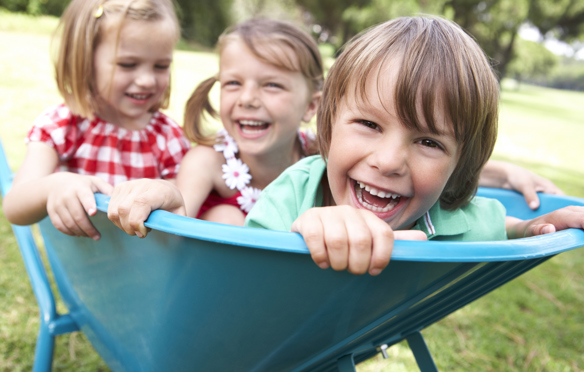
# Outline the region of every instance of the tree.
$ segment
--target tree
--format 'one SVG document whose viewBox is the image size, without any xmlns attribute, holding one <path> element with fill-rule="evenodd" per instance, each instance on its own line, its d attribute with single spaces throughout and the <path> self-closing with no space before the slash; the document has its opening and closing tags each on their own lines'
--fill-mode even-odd
<svg viewBox="0 0 584 372">
<path fill-rule="evenodd" d="M 584 0 L 406 0 L 364 0 L 354 1 L 344 0 L 337 2 L 330 0 L 297 0 L 298 4 L 311 12 L 315 24 L 321 25 L 324 31 L 336 36 L 338 40 L 334 45 L 338 47 L 358 32 L 372 25 L 399 16 L 407 16 L 421 13 L 441 15 L 454 21 L 475 38 L 486 53 L 492 60 L 499 77 L 503 78 L 507 73 L 508 65 L 515 56 L 514 52 L 520 26 L 526 23 L 533 24 L 544 34 L 548 34 L 568 42 L 580 39 L 584 36 Z"/>
<path fill-rule="evenodd" d="M 199 0 L 195 1 L 189 0 L 176 0 L 175 2 L 182 29 L 182 36 L 186 39 L 195 41 L 205 46 L 211 47 L 215 45 L 219 36 L 231 23 L 230 12 L 233 0 Z"/>
<path fill-rule="evenodd" d="M 554 54 L 541 44 L 539 43 L 518 38 L 516 43 L 515 52 L 515 58 L 508 64 L 508 75 L 513 77 L 520 83 L 525 80 L 536 81 L 545 81 L 546 78 L 551 75 L 552 70 L 556 67 L 559 61 L 559 57 Z"/>
</svg>

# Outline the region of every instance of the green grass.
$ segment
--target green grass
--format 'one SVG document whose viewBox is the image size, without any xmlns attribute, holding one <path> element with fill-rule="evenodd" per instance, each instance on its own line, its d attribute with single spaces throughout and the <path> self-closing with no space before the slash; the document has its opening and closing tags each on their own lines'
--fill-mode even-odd
<svg viewBox="0 0 584 372">
<path fill-rule="evenodd" d="M 426 329 L 423 333 L 440 371 L 584 371 L 584 311 L 584 277 L 580 268 L 584 266 L 584 250 L 562 254 Z M 551 179 L 569 194 L 584 197 L 584 149 L 579 142 L 584 133 L 584 94 L 524 86 L 517 90 L 504 85 L 499 139 L 494 157 L 515 162 Z M 54 82 L 49 57 L 50 34 L 57 20 L 50 17 L 34 18 L 0 11 L 0 116 L 0 137 L 8 154 L 10 165 L 16 170 L 26 154 L 23 139 L 34 118 L 46 107 L 60 101 Z M 38 309 L 14 237 L 0 209 L 0 371 L 31 371 L 39 320 Z M 217 58 L 212 53 L 176 51 L 173 69 L 173 97 L 168 113 L 180 122 L 185 101 L 199 81 L 217 72 Z M 54 370 L 95 371 L 108 370 L 82 333 L 57 337 Z M 358 366 L 358 371 L 416 371 L 415 362 L 407 345 L 403 343 L 389 349 L 390 360 L 375 358 Z M 59 302 L 59 311 L 65 311 L 64 306 Z"/>
</svg>

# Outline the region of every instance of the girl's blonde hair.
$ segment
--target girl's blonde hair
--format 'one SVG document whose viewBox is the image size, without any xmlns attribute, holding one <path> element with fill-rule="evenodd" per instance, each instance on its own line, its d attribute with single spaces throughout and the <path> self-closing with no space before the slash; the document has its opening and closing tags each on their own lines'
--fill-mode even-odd
<svg viewBox="0 0 584 372">
<path fill-rule="evenodd" d="M 54 38 L 60 37 L 60 41 L 55 59 L 56 80 L 58 88 L 68 107 L 73 113 L 85 117 L 92 118 L 97 109 L 97 89 L 94 79 L 94 52 L 104 33 L 113 22 L 117 21 L 118 41 L 123 22 L 126 18 L 137 20 L 152 21 L 165 20 L 169 21 L 175 32 L 175 42 L 180 38 L 180 29 L 171 0 L 72 0 L 62 16 Z M 170 83 L 159 104 L 152 108 L 152 111 L 168 107 L 170 95 Z"/>
<path fill-rule="evenodd" d="M 318 138 L 321 155 L 326 159 L 329 151 L 335 116 L 342 101 L 350 93 L 358 99 L 366 99 L 365 94 L 366 81 L 370 74 L 380 70 L 386 62 L 398 57 L 400 63 L 394 95 L 394 105 L 402 124 L 410 128 L 423 128 L 418 113 L 418 108 L 422 107 L 423 119 L 431 132 L 439 133 L 435 120 L 435 108 L 441 109 L 452 126 L 460 151 L 460 156 L 456 167 L 449 179 L 440 198 L 441 206 L 446 209 L 455 209 L 468 203 L 476 191 L 481 170 L 491 155 L 497 136 L 499 85 L 491 66 L 478 44 L 456 24 L 445 19 L 430 17 L 405 17 L 392 20 L 369 29 L 352 39 L 330 70 L 324 88 L 317 115 Z"/>
<path fill-rule="evenodd" d="M 235 40 L 242 40 L 253 54 L 260 60 L 289 71 L 301 72 L 308 82 L 311 93 L 321 90 L 323 81 L 323 65 L 318 46 L 312 37 L 294 25 L 283 21 L 267 19 L 251 19 L 227 29 L 219 38 L 217 47 L 220 54 L 227 44 Z M 184 132 L 189 139 L 196 143 L 210 146 L 217 143 L 217 137 L 213 135 L 204 135 L 202 121 L 205 112 L 213 117 L 217 117 L 217 113 L 210 104 L 209 94 L 213 86 L 218 80 L 217 75 L 204 81 L 198 85 L 187 102 L 185 109 L 184 124 Z M 281 52 L 283 48 L 291 49 L 294 53 L 295 58 L 288 53 Z"/>
</svg>

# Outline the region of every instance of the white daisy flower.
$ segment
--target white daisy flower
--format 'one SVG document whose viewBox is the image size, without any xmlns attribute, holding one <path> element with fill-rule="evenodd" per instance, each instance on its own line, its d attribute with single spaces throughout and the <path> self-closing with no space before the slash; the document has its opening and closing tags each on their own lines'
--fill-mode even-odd
<svg viewBox="0 0 584 372">
<path fill-rule="evenodd" d="M 241 195 L 237 199 L 238 204 L 241 206 L 241 209 L 248 213 L 252 208 L 254 206 L 260 195 L 262 190 L 256 188 L 250 187 L 246 187 L 241 190 Z"/>
<path fill-rule="evenodd" d="M 238 151 L 238 147 L 237 144 L 231 136 L 227 132 L 224 127 L 217 132 L 218 138 L 222 138 L 222 142 L 218 143 L 213 146 L 215 150 L 219 152 L 223 152 L 226 159 L 233 158 Z"/>
<path fill-rule="evenodd" d="M 226 180 L 226 184 L 231 190 L 236 188 L 239 190 L 243 189 L 250 181 L 251 177 L 248 166 L 239 159 L 232 158 L 227 160 L 227 163 L 222 165 L 223 174 L 222 178 Z"/>
</svg>

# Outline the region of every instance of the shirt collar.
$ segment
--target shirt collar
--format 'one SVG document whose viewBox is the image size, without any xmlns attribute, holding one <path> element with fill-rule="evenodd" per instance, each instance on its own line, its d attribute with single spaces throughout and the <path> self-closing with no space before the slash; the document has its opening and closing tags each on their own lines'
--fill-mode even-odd
<svg viewBox="0 0 584 372">
<path fill-rule="evenodd" d="M 470 230 L 469 223 L 466 214 L 463 209 L 459 208 L 452 211 L 441 209 L 439 200 L 422 217 L 417 220 L 414 229 L 423 231 L 427 236 L 429 240 L 438 236 L 450 236 L 462 234 Z"/>
</svg>

